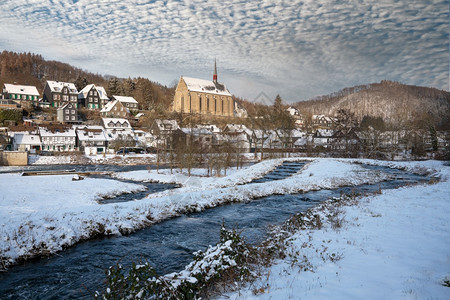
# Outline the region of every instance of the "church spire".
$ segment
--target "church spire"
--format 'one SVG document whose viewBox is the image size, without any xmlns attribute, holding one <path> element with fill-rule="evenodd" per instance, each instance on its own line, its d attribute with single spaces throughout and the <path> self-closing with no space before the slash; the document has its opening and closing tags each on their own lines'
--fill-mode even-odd
<svg viewBox="0 0 450 300">
<path fill-rule="evenodd" d="M 215 60 L 214 67 L 213 82 L 216 83 L 217 83 L 217 71 L 216 62 L 216 58 Z"/>
</svg>

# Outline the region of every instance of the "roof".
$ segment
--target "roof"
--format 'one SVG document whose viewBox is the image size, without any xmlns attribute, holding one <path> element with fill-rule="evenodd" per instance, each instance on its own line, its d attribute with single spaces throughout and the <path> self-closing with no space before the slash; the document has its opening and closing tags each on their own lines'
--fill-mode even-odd
<svg viewBox="0 0 450 300">
<path fill-rule="evenodd" d="M 100 112 L 102 113 L 106 113 L 111 111 L 113 107 L 117 104 L 118 100 L 115 100 L 111 101 L 105 104 L 105 105 L 101 110 Z"/>
<path fill-rule="evenodd" d="M 179 127 L 176 120 L 165 120 L 157 119 L 154 121 L 160 130 L 162 129 L 166 129 L 166 126 L 169 125 L 170 129 L 171 130 L 175 130 L 179 128 Z"/>
<path fill-rule="evenodd" d="M 245 125 L 241 124 L 227 124 L 224 129 L 224 131 L 235 132 L 249 131 L 248 130 L 248 129 Z"/>
<path fill-rule="evenodd" d="M 16 134 L 14 137 L 15 144 L 35 145 L 40 145 L 41 143 L 40 137 L 39 135 L 25 134 Z"/>
<path fill-rule="evenodd" d="M 39 132 L 41 137 L 48 136 L 76 136 L 75 129 L 72 127 L 65 126 L 59 125 L 49 125 L 46 127 L 39 127 Z"/>
<path fill-rule="evenodd" d="M 212 133 L 210 130 L 203 128 L 180 128 L 181 131 L 187 135 L 201 136 L 202 135 L 212 135 Z"/>
<path fill-rule="evenodd" d="M 121 118 L 102 118 L 102 119 L 104 126 L 105 129 L 109 129 L 124 128 L 131 129 L 131 126 L 128 120 Z"/>
<path fill-rule="evenodd" d="M 229 92 L 224 84 L 216 83 L 212 81 L 188 77 L 182 77 L 182 78 L 186 84 L 189 91 L 200 92 L 202 92 L 214 94 L 226 96 L 232 96 L 230 92 Z"/>
<path fill-rule="evenodd" d="M 52 92 L 61 92 L 63 88 L 64 87 L 70 88 L 69 89 L 70 93 L 77 93 L 78 95 L 78 92 L 74 84 L 74 83 L 61 82 L 57 81 L 47 81 L 47 84 L 50 88 Z"/>
<path fill-rule="evenodd" d="M 121 102 L 131 103 L 138 104 L 137 99 L 136 101 L 133 97 L 125 96 L 121 96 L 113 95 L 113 98 Z"/>
<path fill-rule="evenodd" d="M 7 93 L 21 94 L 38 96 L 39 98 L 39 93 L 36 87 L 35 86 L 17 85 L 13 84 L 9 84 L 5 83 L 4 85 L 4 89 L 8 92 Z"/>
<path fill-rule="evenodd" d="M 90 84 L 86 86 L 79 92 L 78 98 L 85 98 L 87 97 L 90 90 L 94 87 L 97 91 L 99 95 L 99 98 L 103 100 L 109 100 L 105 89 L 101 86 L 95 86 L 95 84 Z"/>
<path fill-rule="evenodd" d="M 87 126 L 81 127 L 81 126 L 76 129 L 77 136 L 80 141 L 107 141 L 108 139 L 103 129 L 103 127 L 99 126 Z"/>
</svg>

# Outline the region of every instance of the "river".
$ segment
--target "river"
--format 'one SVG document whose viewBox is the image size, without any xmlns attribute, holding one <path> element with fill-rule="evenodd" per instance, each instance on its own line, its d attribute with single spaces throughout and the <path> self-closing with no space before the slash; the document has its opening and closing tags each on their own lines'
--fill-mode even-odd
<svg viewBox="0 0 450 300">
<path fill-rule="evenodd" d="M 302 194 L 268 196 L 245 203 L 235 203 L 206 210 L 202 212 L 183 215 L 160 223 L 126 236 L 105 237 L 81 243 L 51 257 L 38 259 L 22 265 L 12 267 L 6 272 L 0 274 L 0 299 L 76 299 L 91 298 L 96 289 L 100 291 L 104 288 L 105 269 L 119 262 L 126 266 L 135 261 L 147 261 L 161 274 L 179 271 L 192 260 L 192 253 L 198 250 L 203 250 L 219 241 L 219 232 L 223 221 L 226 226 L 242 230 L 244 238 L 251 243 L 257 244 L 265 239 L 268 226 L 282 223 L 295 213 L 303 211 L 331 197 L 350 192 L 367 193 L 383 189 L 388 189 L 429 180 L 430 178 L 395 169 L 363 165 L 367 168 L 387 172 L 395 176 L 394 180 L 374 184 L 315 191 Z M 253 181 L 258 182 L 282 179 L 300 170 L 304 163 L 289 163 L 284 164 L 263 178 Z M 175 186 L 157 184 L 156 191 Z M 106 203 L 117 201 L 127 201 L 127 199 L 109 199 Z M 146 169 L 146 166 L 133 166 L 133 170 Z M 108 169 L 108 171 L 115 171 L 115 166 Z M 77 168 L 72 165 L 65 168 Z M 154 184 L 148 184 L 149 188 Z"/>
</svg>

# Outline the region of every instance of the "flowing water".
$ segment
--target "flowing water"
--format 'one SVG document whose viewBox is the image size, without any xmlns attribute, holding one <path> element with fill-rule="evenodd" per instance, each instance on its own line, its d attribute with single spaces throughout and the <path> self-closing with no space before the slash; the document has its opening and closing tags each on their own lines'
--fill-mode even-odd
<svg viewBox="0 0 450 300">
<path fill-rule="evenodd" d="M 392 180 L 371 185 L 364 185 L 327 190 L 314 191 L 302 194 L 286 195 L 274 195 L 247 202 L 221 206 L 198 213 L 188 214 L 159 223 L 130 235 L 117 237 L 107 237 L 81 243 L 49 258 L 43 258 L 18 266 L 13 267 L 7 272 L 0 274 L 0 299 L 77 299 L 90 298 L 95 290 L 102 290 L 105 277 L 104 270 L 110 266 L 120 263 L 126 266 L 135 261 L 148 261 L 161 274 L 179 271 L 192 260 L 193 252 L 206 249 L 208 245 L 215 245 L 219 240 L 219 234 L 222 221 L 227 226 L 242 230 L 244 238 L 251 243 L 257 244 L 266 238 L 266 231 L 269 225 L 281 223 L 297 212 L 303 211 L 328 198 L 351 192 L 368 193 L 383 189 L 388 189 L 428 180 L 429 178 L 394 169 L 379 167 L 365 166 L 366 168 L 385 171 L 396 177 Z M 291 175 L 301 169 L 303 163 L 286 163 L 256 182 L 281 179 Z"/>
</svg>

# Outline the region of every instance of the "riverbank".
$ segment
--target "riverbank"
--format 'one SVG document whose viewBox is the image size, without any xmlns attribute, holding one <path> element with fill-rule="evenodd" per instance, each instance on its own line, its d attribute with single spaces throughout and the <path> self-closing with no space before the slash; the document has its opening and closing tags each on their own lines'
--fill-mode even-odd
<svg viewBox="0 0 450 300">
<path fill-rule="evenodd" d="M 0 188 L 3 192 L 0 212 L 2 240 L 0 240 L 1 267 L 6 268 L 12 264 L 43 255 L 49 255 L 65 249 L 75 243 L 101 235 L 114 235 L 127 234 L 161 221 L 191 211 L 201 211 L 205 209 L 232 202 L 243 202 L 267 195 L 293 193 L 305 191 L 378 182 L 390 178 L 386 174 L 365 169 L 358 165 L 335 159 L 308 159 L 312 162 L 298 173 L 288 178 L 274 182 L 248 185 L 243 184 L 266 174 L 287 159 L 268 160 L 240 169 L 225 177 L 217 178 L 179 174 L 166 175 L 145 171 L 120 173 L 121 178 L 127 178 L 127 174 L 135 180 L 173 182 L 169 177 L 174 178 L 182 187 L 178 189 L 151 194 L 146 198 L 123 203 L 107 204 L 100 204 L 95 201 L 102 195 L 117 194 L 143 188 L 138 184 L 120 185 L 118 180 L 108 179 L 87 178 L 81 181 L 72 181 L 71 176 L 23 177 L 18 174 L 0 174 Z"/>
<path fill-rule="evenodd" d="M 270 267 L 263 270 L 258 280 L 235 292 L 226 294 L 218 299 L 398 299 L 447 299 L 450 292 L 450 249 L 450 218 L 450 168 L 441 162 L 385 162 L 364 160 L 364 163 L 376 164 L 405 169 L 419 173 L 430 172 L 441 179 L 433 183 L 384 191 L 377 195 L 358 197 L 356 203 L 340 206 L 332 212 L 337 214 L 330 219 L 318 208 L 311 213 L 322 215 L 321 228 L 308 228 L 295 232 L 286 242 L 286 258 L 278 260 Z"/>
</svg>

